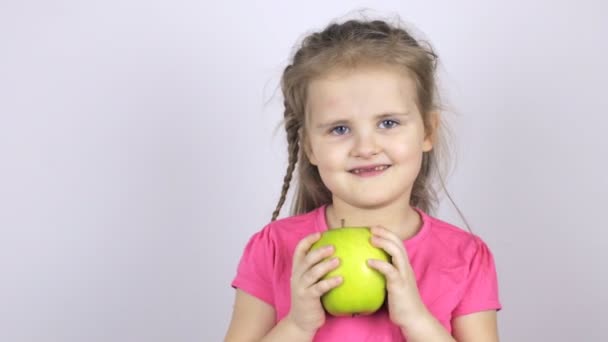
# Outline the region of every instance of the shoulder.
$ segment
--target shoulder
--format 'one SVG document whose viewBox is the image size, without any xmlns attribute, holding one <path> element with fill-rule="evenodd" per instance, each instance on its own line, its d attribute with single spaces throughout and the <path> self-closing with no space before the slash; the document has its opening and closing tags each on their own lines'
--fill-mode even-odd
<svg viewBox="0 0 608 342">
<path fill-rule="evenodd" d="M 427 245 L 434 246 L 434 250 L 445 255 L 456 256 L 460 259 L 471 260 L 475 258 L 479 253 L 489 253 L 489 248 L 485 241 L 479 236 L 473 233 L 455 225 L 439 219 L 428 214 L 422 213 L 425 222 L 428 226 L 428 236 L 425 240 Z"/>
<path fill-rule="evenodd" d="M 304 237 L 317 231 L 322 231 L 322 220 L 324 220 L 324 215 L 323 206 L 307 213 L 291 216 L 273 221 L 269 223 L 251 237 L 250 242 L 255 241 L 264 241 L 267 243 L 275 245 L 294 245 Z"/>
<path fill-rule="evenodd" d="M 316 219 L 318 214 L 317 209 L 305 214 L 294 216 L 271 222 L 252 235 L 246 244 L 239 263 L 236 280 L 234 281 L 233 286 L 249 288 L 251 293 L 258 294 L 258 297 L 264 296 L 262 289 L 257 287 L 258 284 L 270 284 L 276 271 L 281 270 L 290 265 L 291 257 L 298 242 L 305 236 L 313 232 L 317 229 Z M 271 303 L 269 296 L 262 297 Z"/>
</svg>

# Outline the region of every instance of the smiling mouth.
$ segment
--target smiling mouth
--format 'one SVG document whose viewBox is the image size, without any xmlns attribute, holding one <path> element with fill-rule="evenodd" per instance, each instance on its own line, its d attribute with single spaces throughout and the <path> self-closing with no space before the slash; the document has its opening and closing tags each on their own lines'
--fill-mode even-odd
<svg viewBox="0 0 608 342">
<path fill-rule="evenodd" d="M 372 174 L 376 174 L 381 172 L 389 168 L 391 166 L 389 165 L 380 165 L 378 166 L 366 168 L 358 168 L 350 170 L 349 171 L 349 172 L 357 175 Z"/>
</svg>

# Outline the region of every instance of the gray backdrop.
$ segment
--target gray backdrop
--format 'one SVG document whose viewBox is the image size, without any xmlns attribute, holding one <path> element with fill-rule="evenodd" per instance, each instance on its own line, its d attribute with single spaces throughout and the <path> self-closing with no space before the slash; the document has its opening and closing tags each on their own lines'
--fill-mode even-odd
<svg viewBox="0 0 608 342">
<path fill-rule="evenodd" d="M 281 116 L 278 80 L 294 43 L 305 33 L 360 7 L 373 7 L 382 15 L 398 14 L 432 41 L 442 59 L 441 83 L 455 136 L 456 166 L 449 179 L 449 189 L 475 231 L 490 245 L 497 261 L 503 310 L 499 315 L 502 341 L 608 341 L 604 327 L 607 282 L 608 235 L 604 218 L 608 186 L 606 150 L 608 57 L 605 1 L 428 1 L 192 1 L 123 0 L 105 1 L 0 1 L 0 341 L 89 341 L 221 341 L 229 321 L 234 293 L 229 285 L 246 240 L 269 220 L 278 197 L 286 160 L 284 136 L 274 130 Z M 446 200 L 437 216 L 456 224 L 463 225 Z"/>
</svg>

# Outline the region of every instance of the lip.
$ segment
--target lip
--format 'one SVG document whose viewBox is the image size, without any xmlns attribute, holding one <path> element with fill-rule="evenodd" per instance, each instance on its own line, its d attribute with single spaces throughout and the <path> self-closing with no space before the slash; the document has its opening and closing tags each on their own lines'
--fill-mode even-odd
<svg viewBox="0 0 608 342">
<path fill-rule="evenodd" d="M 364 165 L 355 167 L 348 170 L 348 172 L 356 176 L 363 177 L 369 177 L 378 175 L 389 169 L 392 166 L 389 164 L 375 164 L 371 165 Z M 358 171 L 358 172 L 355 170 L 367 170 L 365 171 Z"/>
</svg>

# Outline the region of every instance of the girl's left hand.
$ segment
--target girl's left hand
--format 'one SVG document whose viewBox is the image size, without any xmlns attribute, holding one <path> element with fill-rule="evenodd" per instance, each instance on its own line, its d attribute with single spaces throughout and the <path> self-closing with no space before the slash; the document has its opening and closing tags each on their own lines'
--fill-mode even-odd
<svg viewBox="0 0 608 342">
<path fill-rule="evenodd" d="M 387 282 L 388 302 L 389 315 L 392 322 L 402 328 L 406 330 L 420 320 L 426 317 L 428 313 L 427 309 L 421 298 L 417 287 L 415 275 L 410 263 L 402 241 L 395 233 L 381 226 L 371 227 L 372 237 L 371 242 L 374 246 L 382 249 L 388 253 L 392 258 L 392 263 L 374 259 L 368 259 L 368 265 L 382 273 L 385 277 Z"/>
</svg>

